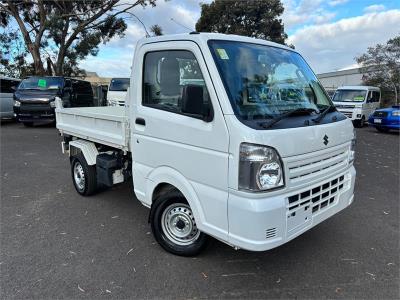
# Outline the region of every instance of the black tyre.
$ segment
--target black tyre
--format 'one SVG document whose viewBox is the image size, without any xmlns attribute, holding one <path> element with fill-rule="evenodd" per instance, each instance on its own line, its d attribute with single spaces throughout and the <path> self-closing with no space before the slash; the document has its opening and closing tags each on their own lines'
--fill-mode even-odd
<svg viewBox="0 0 400 300">
<path fill-rule="evenodd" d="M 82 196 L 87 196 L 91 195 L 95 193 L 97 189 L 97 183 L 96 166 L 89 166 L 86 161 L 86 160 L 81 152 L 77 155 L 71 158 L 71 172 L 72 178 L 75 188 L 79 194 L 84 195 Z"/>
<path fill-rule="evenodd" d="M 33 122 L 23 122 L 23 125 L 26 127 L 32 127 L 33 126 Z"/>
<path fill-rule="evenodd" d="M 206 234 L 199 231 L 191 209 L 186 200 L 181 193 L 173 189 L 172 191 L 161 195 L 155 200 L 150 217 L 151 226 L 153 234 L 157 242 L 167 251 L 173 254 L 183 256 L 194 256 L 198 254 L 206 247 L 208 238 Z"/>
<path fill-rule="evenodd" d="M 363 115 L 362 119 L 358 120 L 355 120 L 354 122 L 354 126 L 357 128 L 363 128 L 365 124 L 365 118 Z"/>
</svg>

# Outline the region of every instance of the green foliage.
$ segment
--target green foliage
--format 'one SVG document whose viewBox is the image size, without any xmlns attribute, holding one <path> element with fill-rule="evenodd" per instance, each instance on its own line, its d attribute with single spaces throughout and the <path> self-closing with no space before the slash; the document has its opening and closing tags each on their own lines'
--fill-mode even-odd
<svg viewBox="0 0 400 300">
<path fill-rule="evenodd" d="M 125 19 L 134 15 L 129 11 L 136 6 L 155 5 L 156 0 L 138 0 L 131 2 L 116 0 L 96 0 L 74 1 L 65 0 L 49 1 L 39 0 L 35 1 L 23 0 L 0 0 L 0 25 L 3 29 L 1 35 L 6 33 L 6 26 L 18 26 L 19 32 L 17 38 L 25 44 L 25 49 L 32 55 L 33 74 L 40 74 L 75 76 L 83 75 L 83 71 L 78 68 L 78 63 L 89 55 L 97 55 L 101 43 L 105 44 L 115 37 L 123 37 L 127 27 Z M 28 65 L 26 55 L 19 57 L 11 51 L 4 52 L 3 47 L 2 42 L 2 58 L 11 67 L 13 61 L 24 60 L 24 65 Z"/>
<path fill-rule="evenodd" d="M 388 40 L 387 44 L 377 44 L 376 46 L 368 48 L 367 52 L 355 58 L 358 64 L 362 67 L 363 79 L 364 84 L 376 86 L 380 87 L 384 93 L 390 92 L 395 95 L 393 100 L 399 103 L 400 93 L 400 35 Z"/>
<path fill-rule="evenodd" d="M 284 10 L 283 6 L 280 0 L 233 0 L 229 1 L 219 0 L 215 0 L 211 4 L 201 4 L 201 16 L 196 25 L 196 31 L 201 32 L 214 32 L 230 34 L 234 34 L 264 39 L 279 43 L 284 44 L 287 36 L 284 30 L 284 26 L 280 17 Z"/>
<path fill-rule="evenodd" d="M 163 35 L 163 31 L 161 27 L 162 26 L 160 26 L 156 24 L 154 26 L 153 24 L 150 28 L 151 33 L 152 32 L 154 36 L 159 36 Z"/>
</svg>

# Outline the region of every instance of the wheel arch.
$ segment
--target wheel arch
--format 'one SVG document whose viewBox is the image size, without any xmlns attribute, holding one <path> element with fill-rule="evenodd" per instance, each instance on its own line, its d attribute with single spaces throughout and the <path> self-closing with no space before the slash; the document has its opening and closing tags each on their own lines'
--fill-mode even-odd
<svg viewBox="0 0 400 300">
<path fill-rule="evenodd" d="M 99 153 L 98 152 L 96 145 L 92 142 L 79 139 L 78 140 L 74 140 L 69 142 L 69 156 L 72 157 L 76 155 L 81 152 L 83 155 L 88 165 L 96 165 L 96 158 Z"/>
<path fill-rule="evenodd" d="M 181 174 L 176 170 L 169 167 L 164 166 L 156 169 L 152 171 L 149 175 L 146 186 L 146 203 L 150 206 L 152 211 L 152 205 L 157 197 L 164 192 L 170 189 L 175 189 L 183 195 L 190 206 L 200 230 L 205 221 L 204 213 L 200 203 L 200 201 L 193 187 L 187 179 Z"/>
</svg>

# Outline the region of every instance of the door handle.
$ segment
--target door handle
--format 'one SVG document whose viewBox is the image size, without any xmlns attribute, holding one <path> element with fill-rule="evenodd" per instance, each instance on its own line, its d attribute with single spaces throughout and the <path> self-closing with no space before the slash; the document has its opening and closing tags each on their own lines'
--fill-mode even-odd
<svg viewBox="0 0 400 300">
<path fill-rule="evenodd" d="M 141 118 L 136 118 L 135 123 L 135 124 L 145 126 L 146 124 L 145 119 Z"/>
</svg>

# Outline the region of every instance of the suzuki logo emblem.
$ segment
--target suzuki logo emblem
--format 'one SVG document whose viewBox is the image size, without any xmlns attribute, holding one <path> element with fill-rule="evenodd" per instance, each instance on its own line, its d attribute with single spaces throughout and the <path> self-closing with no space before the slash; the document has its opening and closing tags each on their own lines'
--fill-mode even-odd
<svg viewBox="0 0 400 300">
<path fill-rule="evenodd" d="M 323 138 L 323 142 L 325 146 L 329 143 L 329 139 L 327 135 L 325 133 L 325 136 Z"/>
</svg>

